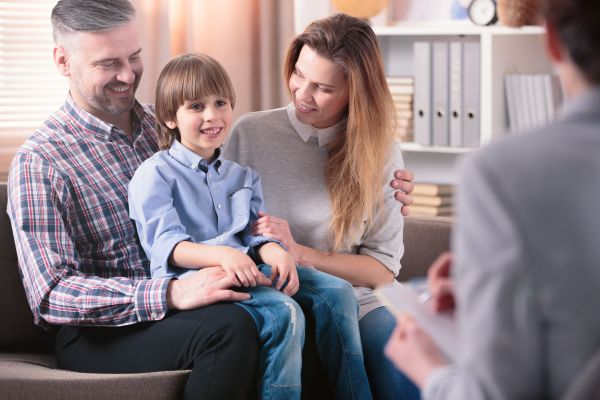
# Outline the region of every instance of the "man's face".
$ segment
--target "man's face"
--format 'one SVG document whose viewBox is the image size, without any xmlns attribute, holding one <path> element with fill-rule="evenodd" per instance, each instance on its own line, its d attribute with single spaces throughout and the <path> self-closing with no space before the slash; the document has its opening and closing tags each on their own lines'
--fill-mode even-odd
<svg viewBox="0 0 600 400">
<path fill-rule="evenodd" d="M 110 122 L 132 109 L 135 99 L 135 92 L 139 84 L 143 70 L 140 47 L 137 29 L 134 23 L 130 23 L 108 31 L 97 33 L 80 32 L 75 34 L 72 43 L 67 51 L 68 55 L 70 86 L 70 91 L 73 98 L 80 107 L 101 119 Z"/>
</svg>

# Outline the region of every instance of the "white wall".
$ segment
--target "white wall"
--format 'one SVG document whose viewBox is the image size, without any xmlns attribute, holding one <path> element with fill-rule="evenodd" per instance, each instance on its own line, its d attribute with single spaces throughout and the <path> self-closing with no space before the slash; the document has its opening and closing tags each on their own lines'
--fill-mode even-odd
<svg viewBox="0 0 600 400">
<path fill-rule="evenodd" d="M 434 21 L 447 20 L 451 19 L 452 9 L 452 5 L 454 1 L 459 1 L 464 2 L 464 0 L 389 0 L 388 9 L 393 2 L 403 2 L 405 8 L 407 6 L 406 19 L 410 21 Z M 301 33 L 309 23 L 317 19 L 330 15 L 336 11 L 329 0 L 294 0 L 294 29 L 296 33 Z M 387 19 L 387 10 L 383 10 L 382 13 L 372 19 L 372 23 L 377 25 L 384 24 Z"/>
</svg>

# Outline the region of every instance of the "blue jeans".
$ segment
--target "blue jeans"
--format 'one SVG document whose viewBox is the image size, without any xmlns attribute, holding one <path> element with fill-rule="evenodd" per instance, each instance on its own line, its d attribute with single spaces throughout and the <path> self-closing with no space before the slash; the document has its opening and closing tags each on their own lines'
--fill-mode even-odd
<svg viewBox="0 0 600 400">
<path fill-rule="evenodd" d="M 300 266 L 297 268 L 300 281 L 300 290 L 292 297 L 302 305 L 305 312 L 310 309 L 315 321 L 315 332 L 317 352 L 327 372 L 328 377 L 333 386 L 334 398 L 342 400 L 351 399 L 367 400 L 372 398 L 365 367 L 358 323 L 358 307 L 351 284 L 344 280 L 315 269 Z"/>
<path fill-rule="evenodd" d="M 260 398 L 282 398 L 291 399 L 300 397 L 301 361 L 301 349 L 297 349 L 297 339 L 304 340 L 304 318 L 298 302 L 313 314 L 315 321 L 317 351 L 327 371 L 329 379 L 333 384 L 336 399 L 371 399 L 370 388 L 365 368 L 358 326 L 357 305 L 351 285 L 344 280 L 316 270 L 298 266 L 300 287 L 297 293 L 291 298 L 273 288 L 260 287 L 244 289 L 253 295 L 252 299 L 240 303 L 253 317 L 257 325 L 262 345 L 259 364 L 262 372 L 260 383 Z M 265 275 L 270 276 L 270 266 L 259 264 L 259 268 Z"/>
<path fill-rule="evenodd" d="M 259 356 L 259 393 L 260 399 L 300 399 L 301 393 L 301 382 L 302 348 L 304 342 L 305 328 L 304 314 L 297 303 L 290 297 L 272 287 L 257 286 L 240 290 L 251 294 L 251 299 L 237 303 L 245 309 L 253 318 L 256 324 L 261 345 Z M 271 272 L 270 267 L 263 264 L 257 267 L 268 277 Z"/>
<path fill-rule="evenodd" d="M 378 400 L 385 400 L 389 399 L 402 400 L 413 400 L 420 399 L 420 392 L 413 382 L 397 369 L 389 359 L 384 355 L 384 348 L 396 324 L 396 320 L 390 312 L 384 307 L 379 307 L 365 315 L 359 322 L 362 343 L 365 355 L 365 362 L 374 398 Z"/>
</svg>

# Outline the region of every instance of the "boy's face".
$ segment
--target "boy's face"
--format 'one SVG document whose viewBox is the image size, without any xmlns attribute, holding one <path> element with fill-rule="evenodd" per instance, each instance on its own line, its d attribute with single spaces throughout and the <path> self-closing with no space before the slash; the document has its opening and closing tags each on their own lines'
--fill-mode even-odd
<svg viewBox="0 0 600 400">
<path fill-rule="evenodd" d="M 231 104 L 229 100 L 218 96 L 213 95 L 195 100 L 187 100 L 177 109 L 175 121 L 166 121 L 166 125 L 171 129 L 178 128 L 180 135 L 182 144 L 208 161 L 212 161 L 216 149 L 220 147 L 226 138 L 231 126 L 233 112 Z"/>
</svg>

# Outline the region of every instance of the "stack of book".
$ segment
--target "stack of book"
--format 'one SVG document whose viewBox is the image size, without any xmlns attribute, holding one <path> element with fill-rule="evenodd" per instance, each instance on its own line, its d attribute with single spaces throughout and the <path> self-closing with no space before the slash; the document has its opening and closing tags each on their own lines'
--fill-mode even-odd
<svg viewBox="0 0 600 400">
<path fill-rule="evenodd" d="M 411 195 L 413 199 L 413 204 L 410 208 L 412 214 L 416 215 L 439 216 L 451 216 L 453 213 L 453 198 L 454 186 L 449 184 L 425 183 L 414 183 L 414 189 Z"/>
<path fill-rule="evenodd" d="M 396 134 L 396 140 L 402 142 L 409 142 L 414 141 L 413 130 L 413 107 L 414 85 L 414 78 L 411 76 L 388 76 L 386 79 L 393 99 L 396 112 L 396 125 L 397 129 Z"/>
</svg>

